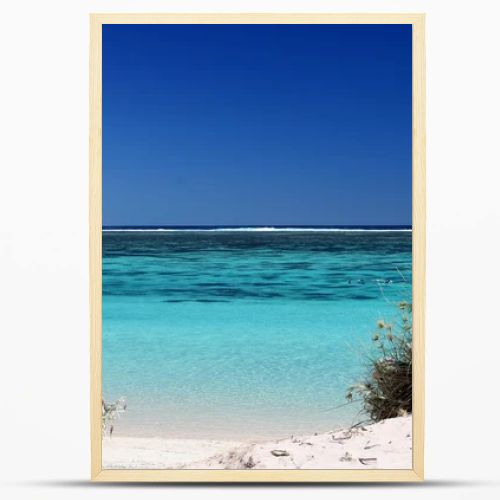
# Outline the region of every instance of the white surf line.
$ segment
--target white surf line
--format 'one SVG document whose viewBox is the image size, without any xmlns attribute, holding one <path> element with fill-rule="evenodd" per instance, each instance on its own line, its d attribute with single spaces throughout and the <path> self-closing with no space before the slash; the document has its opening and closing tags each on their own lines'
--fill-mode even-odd
<svg viewBox="0 0 500 500">
<path fill-rule="evenodd" d="M 379 229 L 331 228 L 222 228 L 208 229 L 194 228 L 184 229 L 162 228 L 138 229 L 127 228 L 119 229 L 115 228 L 111 229 L 104 229 L 103 227 L 102 232 L 202 232 L 206 233 L 215 232 L 412 232 L 412 229 Z"/>
</svg>

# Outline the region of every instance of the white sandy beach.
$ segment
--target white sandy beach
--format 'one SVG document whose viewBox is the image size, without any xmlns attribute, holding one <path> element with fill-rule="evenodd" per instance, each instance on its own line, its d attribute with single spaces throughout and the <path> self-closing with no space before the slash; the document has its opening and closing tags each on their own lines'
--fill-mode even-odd
<svg viewBox="0 0 500 500">
<path fill-rule="evenodd" d="M 412 465 L 412 416 L 406 416 L 387 420 L 374 424 L 306 436 L 292 436 L 281 440 L 261 442 L 246 442 L 153 438 L 116 437 L 103 439 L 103 467 L 107 469 L 378 469 L 410 469 Z"/>
</svg>

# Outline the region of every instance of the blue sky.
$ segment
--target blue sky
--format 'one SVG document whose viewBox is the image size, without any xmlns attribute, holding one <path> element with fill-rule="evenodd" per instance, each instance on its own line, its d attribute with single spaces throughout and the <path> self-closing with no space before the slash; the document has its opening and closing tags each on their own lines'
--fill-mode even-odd
<svg viewBox="0 0 500 500">
<path fill-rule="evenodd" d="M 374 225 L 411 224 L 411 25 L 104 25 L 103 30 L 103 225 L 344 225 Z"/>
</svg>

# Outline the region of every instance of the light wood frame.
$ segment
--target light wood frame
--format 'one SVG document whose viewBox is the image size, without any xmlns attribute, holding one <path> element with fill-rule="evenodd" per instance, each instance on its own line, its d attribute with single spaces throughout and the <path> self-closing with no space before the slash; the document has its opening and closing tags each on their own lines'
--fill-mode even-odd
<svg viewBox="0 0 500 500">
<path fill-rule="evenodd" d="M 425 299 L 425 41 L 425 14 L 286 14 L 274 13 L 270 14 L 90 14 L 90 201 L 90 302 L 91 414 L 91 479 L 95 481 L 118 482 L 355 482 L 411 482 L 422 481 L 424 477 L 424 325 Z M 102 24 L 211 24 L 412 24 L 413 78 L 413 161 L 412 176 L 413 310 L 413 468 L 408 470 L 173 470 L 114 470 L 102 468 L 101 404 L 102 390 L 102 145 Z"/>
</svg>

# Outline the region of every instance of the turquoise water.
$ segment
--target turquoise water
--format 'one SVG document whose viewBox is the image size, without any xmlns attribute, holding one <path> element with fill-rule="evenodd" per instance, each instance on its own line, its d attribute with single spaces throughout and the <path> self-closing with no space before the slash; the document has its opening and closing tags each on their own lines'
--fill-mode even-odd
<svg viewBox="0 0 500 500">
<path fill-rule="evenodd" d="M 115 435 L 229 439 L 280 437 L 292 434 L 319 432 L 360 420 L 358 405 L 342 406 L 347 387 L 362 377 L 366 370 L 366 356 L 371 346 L 371 335 L 379 318 L 391 319 L 398 315 L 394 304 L 403 299 L 411 300 L 411 231 L 103 231 L 103 397 L 110 401 L 125 395 L 128 403 L 127 411 L 115 426 Z"/>
</svg>

